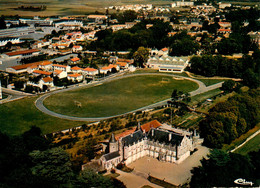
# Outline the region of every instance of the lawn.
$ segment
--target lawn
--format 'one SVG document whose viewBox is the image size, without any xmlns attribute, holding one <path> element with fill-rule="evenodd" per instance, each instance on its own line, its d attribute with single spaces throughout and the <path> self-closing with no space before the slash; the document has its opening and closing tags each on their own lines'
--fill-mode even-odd
<svg viewBox="0 0 260 188">
<path fill-rule="evenodd" d="M 226 79 L 196 79 L 202 82 L 207 86 L 214 85 L 214 84 L 222 82 L 228 80 Z"/>
<path fill-rule="evenodd" d="M 240 154 L 245 155 L 250 152 L 252 151 L 256 151 L 260 149 L 260 134 L 259 134 L 253 138 L 240 148 L 235 151 L 235 153 L 239 153 Z"/>
<path fill-rule="evenodd" d="M 80 122 L 64 120 L 47 115 L 41 112 L 35 107 L 34 102 L 37 97 L 31 97 L 7 103 L 0 105 L 0 123 L 1 121 L 0 131 L 5 133 L 9 135 L 17 135 L 22 133 L 25 131 L 29 130 L 31 126 L 35 125 L 41 128 L 44 134 L 54 132 L 65 129 L 82 125 L 87 122 Z"/>
<path fill-rule="evenodd" d="M 143 107 L 160 101 L 169 98 L 174 88 L 186 92 L 193 91 L 199 87 L 196 83 L 186 80 L 175 80 L 172 76 L 150 75 L 146 75 L 144 76 L 135 76 L 109 82 L 98 86 L 59 93 L 51 96 L 44 101 L 44 105 L 49 109 L 58 113 L 80 117 L 103 117 L 117 115 Z M 75 103 L 80 103 L 82 107 L 80 109 Z"/>
</svg>

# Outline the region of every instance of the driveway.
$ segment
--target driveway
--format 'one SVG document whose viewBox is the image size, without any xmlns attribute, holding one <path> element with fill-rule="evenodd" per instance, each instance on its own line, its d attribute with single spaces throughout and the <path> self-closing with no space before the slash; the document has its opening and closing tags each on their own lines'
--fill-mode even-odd
<svg viewBox="0 0 260 188">
<path fill-rule="evenodd" d="M 100 81 L 80 86 L 72 87 L 65 89 L 59 90 L 53 91 L 55 92 L 48 93 L 38 98 L 35 102 L 36 107 L 42 112 L 52 116 L 64 119 L 78 121 L 98 121 L 107 119 L 124 115 L 131 113 L 148 109 L 167 104 L 167 101 L 171 100 L 170 99 L 170 98 L 150 105 L 121 114 L 113 116 L 105 117 L 77 117 L 64 115 L 56 113 L 48 109 L 44 106 L 43 101 L 50 96 L 54 94 L 71 90 L 73 90 L 81 88 L 87 88 L 115 80 L 116 80 L 129 77 L 147 75 L 153 75 L 172 76 L 177 78 L 181 78 L 189 80 L 194 82 L 198 84 L 199 88 L 197 90 L 190 92 L 191 97 L 192 96 L 206 92 L 211 90 L 217 88 L 221 87 L 222 83 L 216 84 L 208 87 L 202 82 L 198 80 L 191 78 L 176 75 L 172 75 L 164 73 L 139 73 L 137 74 L 130 74 L 119 76 L 112 75 L 108 78 L 106 78 Z"/>
</svg>

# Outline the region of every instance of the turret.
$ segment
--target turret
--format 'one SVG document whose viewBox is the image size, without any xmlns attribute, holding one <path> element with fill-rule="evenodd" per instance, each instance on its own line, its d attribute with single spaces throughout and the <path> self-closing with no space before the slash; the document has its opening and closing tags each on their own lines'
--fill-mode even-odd
<svg viewBox="0 0 260 188">
<path fill-rule="evenodd" d="M 113 152 L 118 151 L 118 143 L 115 138 L 115 134 L 114 136 L 113 132 L 109 141 L 109 153 Z"/>
</svg>

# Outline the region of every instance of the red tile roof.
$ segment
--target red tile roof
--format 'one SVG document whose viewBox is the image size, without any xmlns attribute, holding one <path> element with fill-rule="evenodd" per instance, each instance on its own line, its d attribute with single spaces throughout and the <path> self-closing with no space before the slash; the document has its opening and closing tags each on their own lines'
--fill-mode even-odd
<svg viewBox="0 0 260 188">
<path fill-rule="evenodd" d="M 116 64 L 120 66 L 120 67 L 124 67 L 128 64 L 125 62 L 117 62 Z"/>
<path fill-rule="evenodd" d="M 88 68 L 83 69 L 83 71 L 93 72 L 98 70 L 97 69 L 91 68 L 88 67 Z"/>
<path fill-rule="evenodd" d="M 66 68 L 68 66 L 58 64 L 54 64 L 51 66 L 56 67 L 61 67 Z"/>
<path fill-rule="evenodd" d="M 156 120 L 154 120 L 145 124 L 141 125 L 141 129 L 146 132 L 149 132 L 152 127 L 155 128 L 159 127 L 160 125 L 161 127 L 161 123 Z"/>
<path fill-rule="evenodd" d="M 52 72 L 48 72 L 40 70 L 34 70 L 33 73 L 37 74 L 48 75 L 48 76 L 52 74 Z"/>
<path fill-rule="evenodd" d="M 42 65 L 43 66 L 52 64 L 52 62 L 50 61 L 42 61 L 40 65 Z"/>
<path fill-rule="evenodd" d="M 168 51 L 168 48 L 163 48 L 160 50 L 164 52 Z"/>
<path fill-rule="evenodd" d="M 59 74 L 64 71 L 60 70 L 54 70 L 54 73 Z"/>
<path fill-rule="evenodd" d="M 54 80 L 50 77 L 46 77 L 42 79 L 45 83 L 50 82 L 52 82 Z"/>
<path fill-rule="evenodd" d="M 83 75 L 80 74 L 68 74 L 68 77 L 79 77 Z"/>
<path fill-rule="evenodd" d="M 42 62 L 37 62 L 35 63 L 31 63 L 20 65 L 10 67 L 15 70 L 20 70 L 25 69 L 29 67 L 37 65 L 37 66 Z"/>
<path fill-rule="evenodd" d="M 77 57 L 75 57 L 70 60 L 74 62 L 81 60 Z"/>
<path fill-rule="evenodd" d="M 11 56 L 19 55 L 33 53 L 35 52 L 39 52 L 41 50 L 33 49 L 29 49 L 31 50 L 26 50 L 20 51 L 10 52 L 6 53 L 6 55 Z"/>
<path fill-rule="evenodd" d="M 119 134 L 115 135 L 115 139 L 118 140 L 121 138 L 131 134 L 135 132 L 136 128 L 135 126 L 134 128 L 133 128 L 129 130 L 127 130 Z"/>
<path fill-rule="evenodd" d="M 70 69 L 72 70 L 82 70 L 82 68 L 76 66 L 72 68 Z"/>
</svg>

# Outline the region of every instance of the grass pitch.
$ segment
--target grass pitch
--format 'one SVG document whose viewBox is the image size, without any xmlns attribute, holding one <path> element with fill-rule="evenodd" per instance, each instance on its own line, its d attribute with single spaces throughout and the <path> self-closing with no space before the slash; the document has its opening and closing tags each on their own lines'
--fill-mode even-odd
<svg viewBox="0 0 260 188">
<path fill-rule="evenodd" d="M 44 101 L 44 105 L 51 110 L 58 113 L 72 116 L 83 117 L 104 117 L 122 114 L 160 101 L 165 99 L 170 98 L 173 89 L 177 89 L 179 91 L 187 92 L 192 91 L 198 88 L 197 84 L 191 81 L 185 80 L 175 80 L 171 75 L 167 76 L 153 75 L 146 75 L 144 76 L 138 76 L 125 78 L 89 88 L 81 89 L 59 93 L 51 96 Z M 77 104 L 81 104 L 81 107 L 78 107 Z"/>
<path fill-rule="evenodd" d="M 18 135 L 30 129 L 30 127 L 34 125 L 40 127 L 44 134 L 58 131 L 73 127 L 79 126 L 88 122 L 80 122 L 65 120 L 53 117 L 48 115 L 41 112 L 35 107 L 34 102 L 37 97 L 31 97 L 7 103 L 3 104 L 0 104 L 0 131 L 5 133 L 9 135 Z"/>
</svg>

